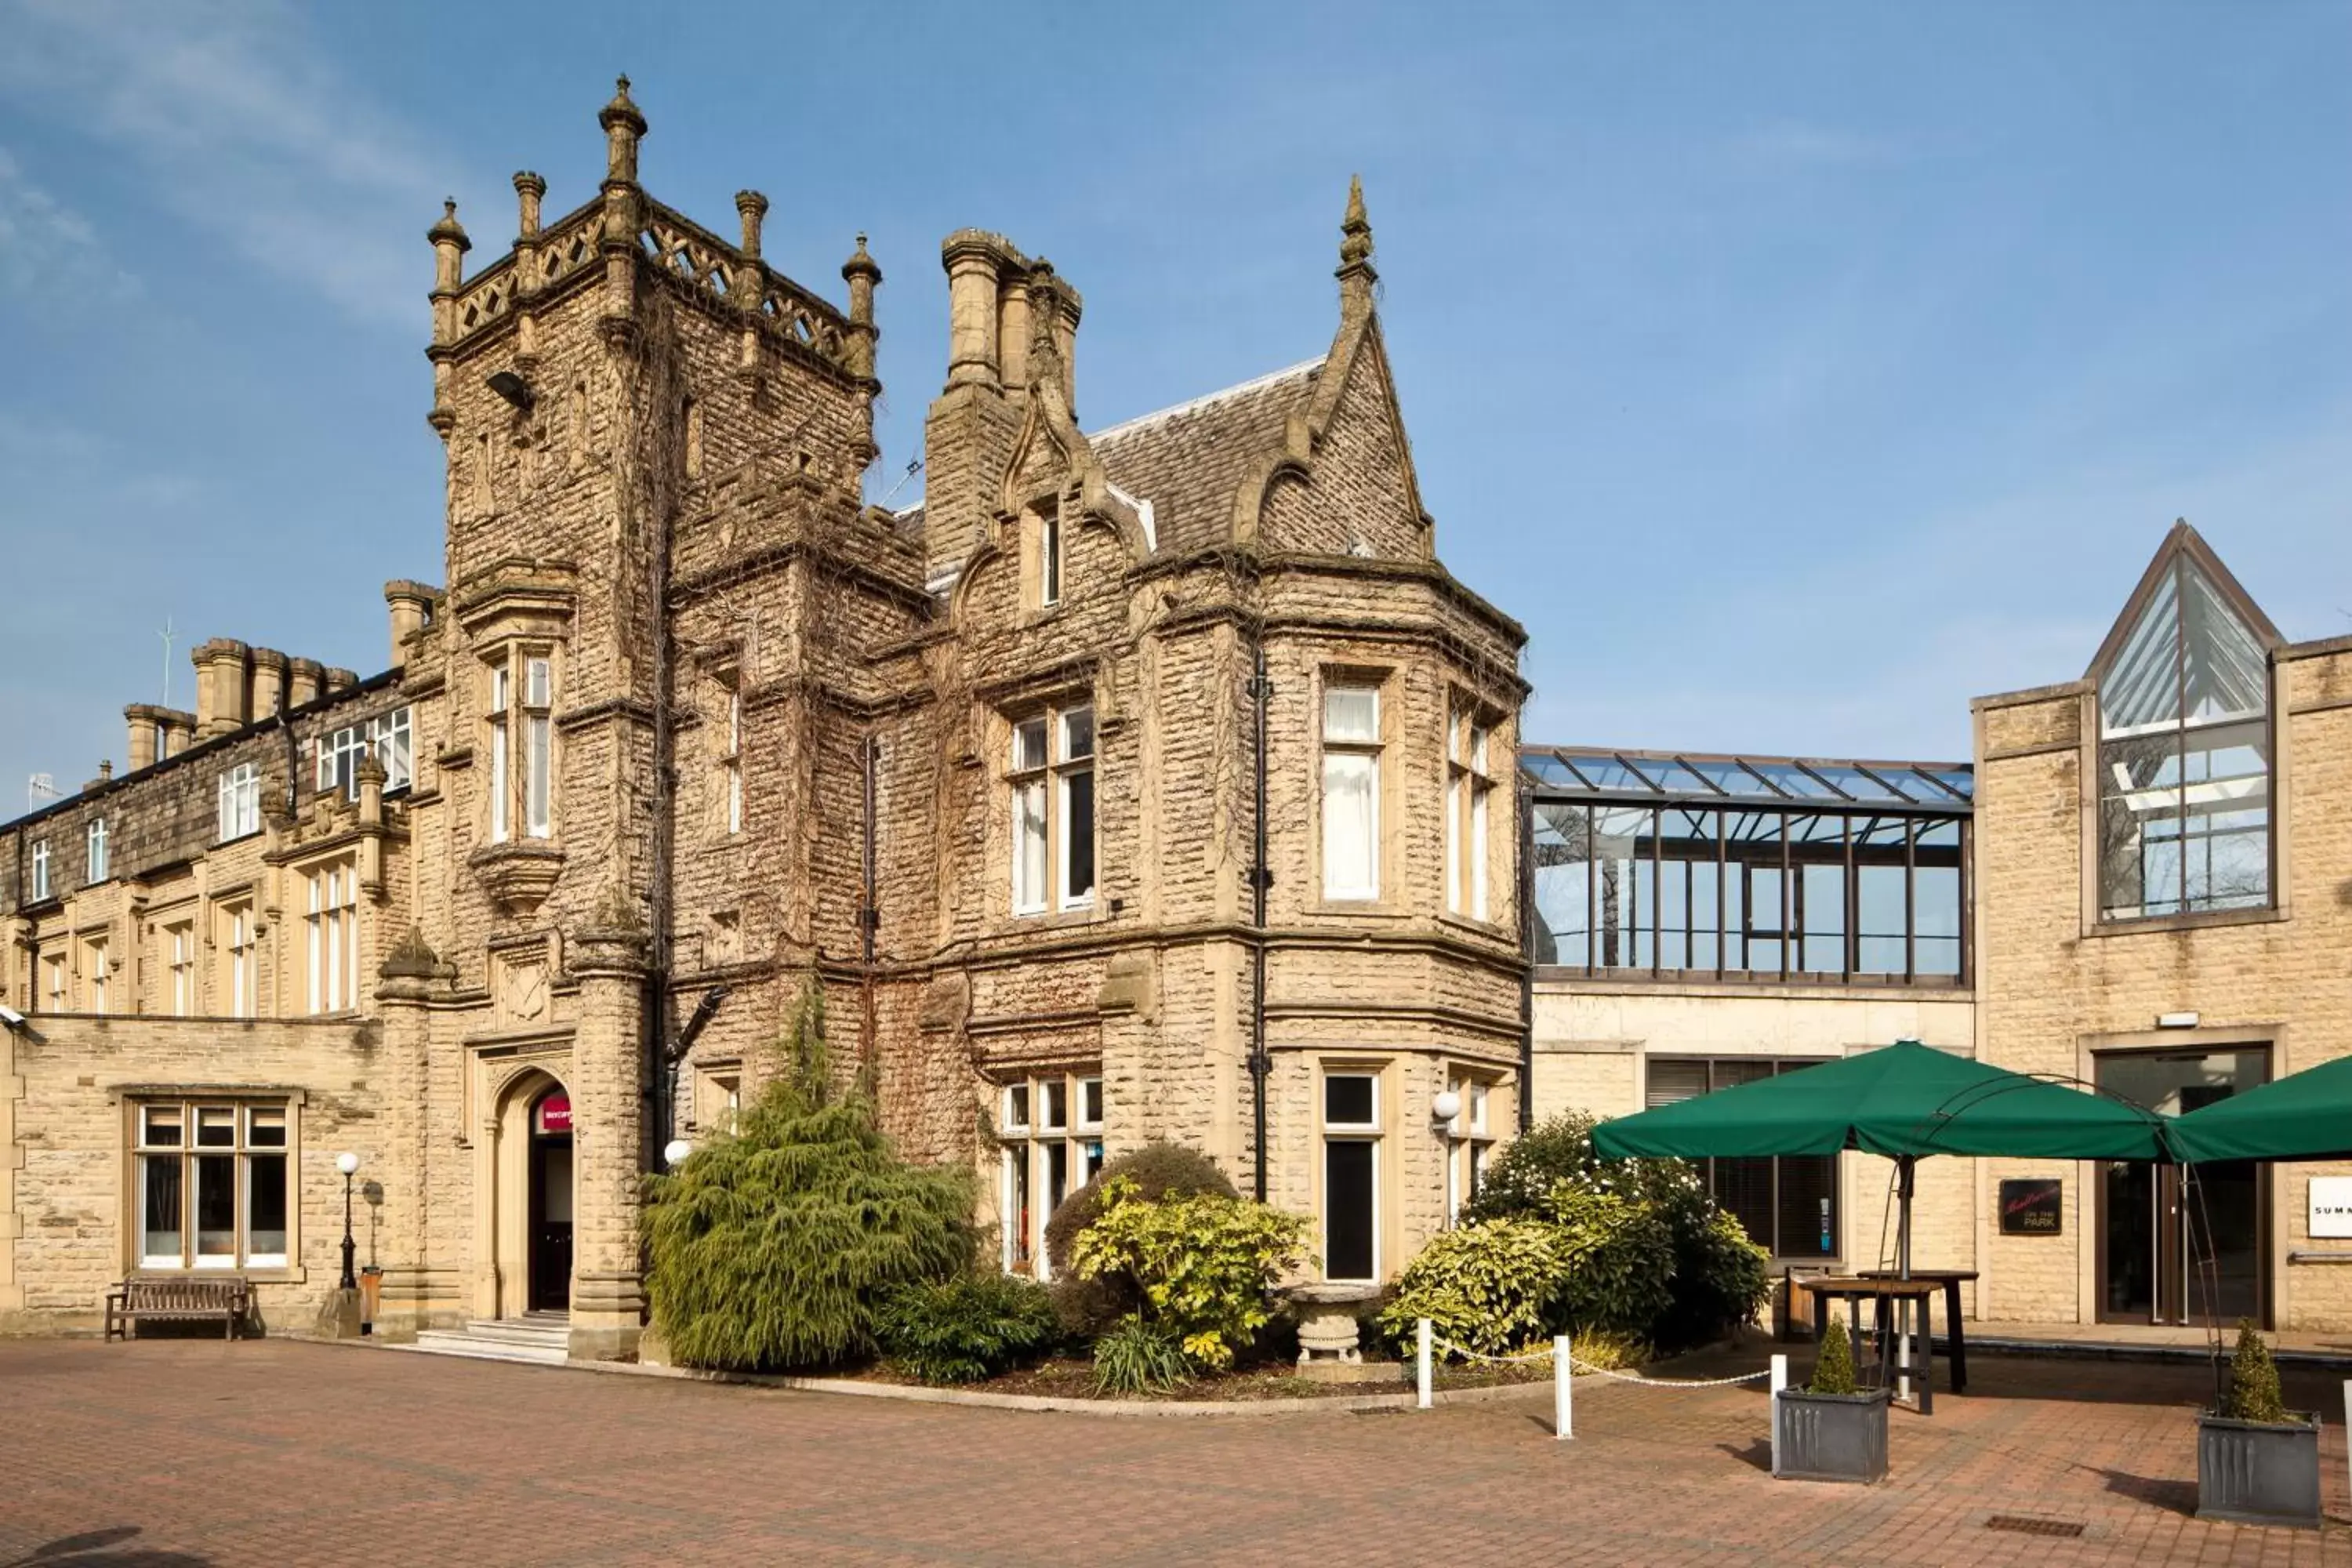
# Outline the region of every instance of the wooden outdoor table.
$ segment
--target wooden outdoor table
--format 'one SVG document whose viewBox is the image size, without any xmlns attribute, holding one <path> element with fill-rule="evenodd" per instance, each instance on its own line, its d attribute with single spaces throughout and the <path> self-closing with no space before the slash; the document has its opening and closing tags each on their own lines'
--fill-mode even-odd
<svg viewBox="0 0 2352 1568">
<path fill-rule="evenodd" d="M 1971 1269 L 1912 1269 L 1911 1279 L 1937 1281 L 1943 1283 L 1952 1392 L 1965 1394 L 1967 1376 L 1964 1328 L 1959 1296 L 1960 1283 L 1978 1279 L 1978 1271 Z M 1858 1279 L 1895 1278 L 1896 1270 L 1868 1269 L 1858 1271 Z"/>
<path fill-rule="evenodd" d="M 1921 1361 L 1917 1370 L 1917 1409 L 1921 1415 L 1932 1415 L 1932 1306 L 1947 1287 L 1940 1281 L 1915 1275 L 1909 1280 L 1881 1276 L 1828 1277 L 1806 1281 L 1806 1289 L 1819 1300 L 1848 1300 L 1858 1329 L 1860 1304 L 1866 1300 L 1876 1304 L 1877 1362 L 1882 1384 L 1889 1373 L 1888 1337 L 1890 1326 L 1887 1306 L 1895 1300 L 1916 1301 L 1922 1316 Z M 1825 1338 L 1832 1314 L 1826 1310 L 1816 1314 L 1816 1342 Z"/>
</svg>

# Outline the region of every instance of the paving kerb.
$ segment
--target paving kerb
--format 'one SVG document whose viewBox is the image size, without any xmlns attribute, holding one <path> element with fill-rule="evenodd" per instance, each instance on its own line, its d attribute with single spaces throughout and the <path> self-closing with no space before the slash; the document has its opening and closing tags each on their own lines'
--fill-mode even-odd
<svg viewBox="0 0 2352 1568">
<path fill-rule="evenodd" d="M 1069 1413 L 1108 1417 L 1193 1417 L 1264 1415 L 1417 1408 L 1417 1392 L 1333 1396 L 1214 1401 L 1097 1400 L 1059 1396 L 1028 1395 L 846 1379 L 726 1372 L 631 1363 L 570 1362 L 541 1363 L 517 1361 L 496 1363 L 549 1372 L 575 1372 L 675 1379 L 700 1383 L 1010 1410 Z M 1544 1381 L 1433 1392 L 1433 1405 L 1461 1405 L 1549 1394 L 1553 1384 Z M 413 1354 L 438 1354 L 406 1343 L 286 1334 L 272 1337 L 289 1342 L 339 1349 L 371 1350 Z M 1577 1375 L 1577 1384 L 1601 1381 L 1601 1373 Z"/>
</svg>

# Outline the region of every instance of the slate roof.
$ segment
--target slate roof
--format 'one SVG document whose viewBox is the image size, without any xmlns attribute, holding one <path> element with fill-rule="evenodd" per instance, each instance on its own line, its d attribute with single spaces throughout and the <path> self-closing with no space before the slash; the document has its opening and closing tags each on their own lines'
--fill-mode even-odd
<svg viewBox="0 0 2352 1568">
<path fill-rule="evenodd" d="M 1113 485 L 1153 504 L 1158 551 L 1181 554 L 1224 539 L 1236 491 L 1250 463 L 1279 446 L 1287 415 L 1307 408 L 1324 362 L 1320 358 L 1087 435 Z"/>
</svg>

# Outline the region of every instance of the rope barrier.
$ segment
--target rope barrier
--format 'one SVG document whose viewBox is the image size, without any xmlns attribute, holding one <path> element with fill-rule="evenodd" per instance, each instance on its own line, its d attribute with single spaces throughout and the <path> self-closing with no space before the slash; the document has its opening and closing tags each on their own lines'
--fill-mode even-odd
<svg viewBox="0 0 2352 1568">
<path fill-rule="evenodd" d="M 1689 1389 L 1727 1386 L 1757 1381 L 1770 1376 L 1770 1368 L 1724 1378 L 1698 1380 L 1651 1378 L 1577 1361 L 1571 1356 L 1570 1363 L 1572 1373 L 1582 1375 L 1599 1375 L 1627 1384 L 1651 1387 Z M 1515 1356 L 1499 1356 L 1482 1353 L 1446 1339 L 1433 1335 L 1432 1344 L 1468 1360 L 1493 1364 L 1516 1364 L 1551 1361 L 1556 1353 L 1553 1349 L 1544 1349 Z"/>
</svg>

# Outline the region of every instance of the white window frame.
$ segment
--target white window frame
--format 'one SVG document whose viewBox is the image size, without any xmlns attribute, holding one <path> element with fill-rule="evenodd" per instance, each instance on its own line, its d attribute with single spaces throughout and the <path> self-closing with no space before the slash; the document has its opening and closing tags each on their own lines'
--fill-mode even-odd
<svg viewBox="0 0 2352 1568">
<path fill-rule="evenodd" d="M 522 695 L 522 722 L 524 737 L 524 827 L 527 837 L 544 839 L 552 837 L 552 660 L 547 654 L 527 654 L 524 658 L 525 674 Z"/>
<path fill-rule="evenodd" d="M 108 939 L 102 935 L 86 939 L 82 943 L 82 962 L 86 1005 L 84 1012 L 103 1016 L 110 1011 L 110 984 L 111 976 Z"/>
<path fill-rule="evenodd" d="M 491 843 L 508 842 L 511 836 L 511 773 L 510 742 L 511 674 L 507 665 L 502 662 L 489 668 L 487 721 L 488 727 L 488 836 Z"/>
<path fill-rule="evenodd" d="M 226 843 L 259 832 L 259 774 L 257 765 L 247 761 L 225 771 L 219 775 L 217 795 L 217 840 Z"/>
<path fill-rule="evenodd" d="M 1490 894 L 1490 827 L 1491 800 L 1496 782 L 1489 766 L 1493 727 L 1473 710 L 1457 704 L 1449 715 L 1447 737 L 1446 847 L 1446 907 L 1449 912 L 1484 921 L 1492 919 Z"/>
<path fill-rule="evenodd" d="M 1384 1127 L 1382 1121 L 1385 1073 L 1376 1067 L 1347 1065 L 1325 1068 L 1317 1085 L 1317 1109 L 1323 1149 L 1335 1142 L 1365 1143 L 1370 1145 L 1370 1273 L 1364 1277 L 1329 1275 L 1328 1229 L 1331 1196 L 1328 1189 L 1328 1153 L 1318 1160 L 1319 1232 L 1317 1262 L 1328 1279 L 1348 1282 L 1377 1282 L 1382 1279 L 1382 1226 L 1383 1222 Z M 1328 1085 L 1332 1079 L 1369 1079 L 1372 1089 L 1370 1120 L 1362 1122 L 1334 1122 L 1328 1116 Z"/>
<path fill-rule="evenodd" d="M 1059 510 L 1056 507 L 1039 515 L 1039 602 L 1041 607 L 1050 607 L 1059 603 L 1063 595 L 1064 557 L 1064 538 Z"/>
<path fill-rule="evenodd" d="M 1099 1112 L 1106 1104 L 1098 1068 L 1034 1072 L 1000 1089 L 999 1163 L 1000 1268 L 1006 1273 L 1027 1272 L 1042 1281 L 1053 1277 L 1045 1234 L 1059 1203 L 1049 1202 L 1055 1151 L 1062 1152 L 1062 1202 L 1100 1172 L 1104 1154 L 1099 1117 L 1089 1121 L 1086 1114 L 1089 1085 Z M 1055 1090 L 1064 1101 L 1061 1121 L 1048 1120 Z M 1023 1224 L 1020 1198 L 1025 1182 L 1030 1202 L 1026 1226 Z"/>
<path fill-rule="evenodd" d="M 69 955 L 65 951 L 43 956 L 42 978 L 47 983 L 41 987 L 45 1011 L 60 1014 L 69 1012 Z"/>
<path fill-rule="evenodd" d="M 726 689 L 728 716 L 726 746 L 721 760 L 725 795 L 726 830 L 729 835 L 740 834 L 744 826 L 744 785 L 742 767 L 743 730 L 742 697 L 739 687 L 730 684 Z"/>
<path fill-rule="evenodd" d="M 135 1205 L 129 1245 L 140 1268 L 151 1270 L 195 1271 L 238 1268 L 278 1269 L 289 1267 L 299 1205 L 296 1194 L 295 1107 L 284 1100 L 239 1100 L 201 1097 L 184 1100 L 144 1100 L 132 1102 L 131 1191 Z M 201 1252 L 196 1225 L 202 1158 L 227 1157 L 234 1183 L 232 1247 L 228 1252 Z M 173 1159 L 179 1166 L 179 1249 L 173 1254 L 148 1249 L 149 1182 L 157 1164 Z M 257 1157 L 278 1159 L 283 1185 L 283 1222 L 277 1251 L 255 1249 L 253 1162 Z M 230 1138 L 226 1142 L 199 1142 L 200 1117 L 227 1117 Z M 159 1131 L 169 1128 L 175 1138 L 158 1137 Z"/>
<path fill-rule="evenodd" d="M 192 1016 L 196 1010 L 195 962 L 195 933 L 193 921 L 169 924 L 164 928 L 170 1013 L 177 1016 Z"/>
<path fill-rule="evenodd" d="M 1458 1222 L 1461 1206 L 1474 1199 L 1490 1165 L 1496 1140 L 1490 1124 L 1490 1102 L 1495 1083 L 1490 1080 L 1457 1073 L 1449 1079 L 1449 1087 L 1461 1099 L 1461 1109 L 1447 1125 L 1446 1200 L 1448 1226 Z"/>
<path fill-rule="evenodd" d="M 86 830 L 86 886 L 93 886 L 109 880 L 110 876 L 107 823 L 103 816 L 90 819 Z"/>
<path fill-rule="evenodd" d="M 32 849 L 31 865 L 31 888 L 30 901 L 37 903 L 47 900 L 52 895 L 51 858 L 49 843 L 46 839 L 35 842 Z"/>
<path fill-rule="evenodd" d="M 348 799 L 358 799 L 357 762 L 370 751 L 369 726 L 354 723 L 336 730 L 319 742 L 315 784 L 321 793 L 340 788 Z"/>
<path fill-rule="evenodd" d="M 412 708 L 404 706 L 368 721 L 368 741 L 386 775 L 384 789 L 387 794 L 411 787 L 414 775 L 414 722 Z"/>
<path fill-rule="evenodd" d="M 1322 897 L 1328 901 L 1377 901 L 1381 896 L 1382 705 L 1381 683 L 1360 679 L 1331 679 L 1323 685 L 1320 707 L 1320 749 L 1321 879 Z M 1339 820 L 1333 807 L 1335 797 L 1335 763 L 1350 770 L 1360 763 L 1367 775 L 1368 798 L 1363 842 L 1356 847 L 1363 856 L 1363 877 L 1352 879 L 1343 874 Z M 1370 697 L 1371 706 L 1369 735 L 1359 735 L 1334 724 L 1334 700 Z"/>
<path fill-rule="evenodd" d="M 307 875 L 308 1013 L 316 1016 L 354 1011 L 359 1005 L 356 865 L 351 860 L 338 860 L 313 868 Z"/>
<path fill-rule="evenodd" d="M 1087 910 L 1094 907 L 1101 876 L 1099 744 L 1091 701 L 1035 710 L 1011 720 L 1008 742 L 1009 765 L 1006 776 L 1011 861 L 1010 907 L 1014 916 Z M 1086 782 L 1087 826 L 1093 865 L 1084 888 L 1075 887 L 1071 856 L 1080 779 Z M 1083 730 L 1084 751 L 1076 751 L 1075 738 Z"/>
<path fill-rule="evenodd" d="M 219 912 L 228 928 L 224 948 L 228 959 L 227 1016 L 239 1018 L 257 1016 L 257 965 L 254 905 L 249 900 L 222 906 Z"/>
</svg>

